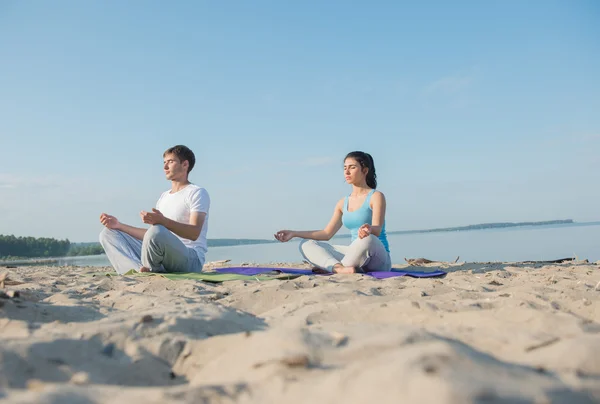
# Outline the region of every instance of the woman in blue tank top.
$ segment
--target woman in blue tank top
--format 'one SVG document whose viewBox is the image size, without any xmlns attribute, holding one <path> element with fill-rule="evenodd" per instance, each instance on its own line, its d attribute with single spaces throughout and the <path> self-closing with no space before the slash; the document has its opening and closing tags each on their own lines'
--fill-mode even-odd
<svg viewBox="0 0 600 404">
<path fill-rule="evenodd" d="M 319 269 L 339 273 L 352 273 L 364 271 L 389 271 L 391 267 L 391 261 L 385 229 L 385 219 L 386 201 L 383 193 L 376 191 L 377 182 L 374 161 L 370 154 L 359 151 L 355 151 L 348 154 L 344 160 L 344 171 L 346 182 L 353 186 L 350 195 L 339 200 L 329 223 L 323 230 L 305 231 L 281 230 L 275 234 L 275 238 L 284 243 L 295 237 L 304 239 L 300 244 L 300 252 L 306 260 Z M 349 246 L 334 245 L 324 242 L 330 240 L 343 225 L 350 230 L 352 240 Z"/>
</svg>

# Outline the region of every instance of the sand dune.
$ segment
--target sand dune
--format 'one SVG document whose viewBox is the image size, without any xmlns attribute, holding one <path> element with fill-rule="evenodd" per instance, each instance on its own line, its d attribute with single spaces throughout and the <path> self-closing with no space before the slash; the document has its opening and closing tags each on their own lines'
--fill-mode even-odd
<svg viewBox="0 0 600 404">
<path fill-rule="evenodd" d="M 285 281 L 234 281 L 216 284 L 188 280 L 172 281 L 158 277 L 106 277 L 109 268 L 33 267 L 0 270 L 8 274 L 0 294 L 0 400 L 8 402 L 85 403 L 193 403 L 275 403 L 280 402 L 365 403 L 587 403 L 600 402 L 600 268 L 596 264 L 577 262 L 553 265 L 496 263 L 427 264 L 431 269 L 441 266 L 450 273 L 444 278 L 427 279 L 395 278 L 380 281 L 363 275 L 307 276 Z"/>
</svg>

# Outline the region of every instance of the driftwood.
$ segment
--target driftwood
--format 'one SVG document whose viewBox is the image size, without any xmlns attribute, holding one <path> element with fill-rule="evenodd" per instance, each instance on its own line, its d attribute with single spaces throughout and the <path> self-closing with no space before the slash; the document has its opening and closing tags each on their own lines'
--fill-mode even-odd
<svg viewBox="0 0 600 404">
<path fill-rule="evenodd" d="M 520 263 L 533 264 L 545 264 L 562 263 L 566 262 L 575 261 L 575 258 L 564 258 L 562 259 L 553 260 L 539 261 L 523 261 Z"/>
<path fill-rule="evenodd" d="M 231 261 L 230 259 L 223 259 L 225 260 L 221 260 L 206 262 L 204 265 L 207 267 L 209 267 L 223 265 Z"/>
<path fill-rule="evenodd" d="M 6 288 L 4 287 L 7 286 L 14 286 L 23 284 L 26 282 L 22 282 L 9 279 L 8 275 L 9 273 L 7 272 L 3 272 L 5 273 L 0 274 L 0 289 Z"/>
<path fill-rule="evenodd" d="M 404 258 L 406 262 L 410 265 L 417 266 L 419 266 L 427 264 L 454 264 L 458 261 L 460 257 L 458 256 L 452 263 L 443 261 L 434 261 L 424 258 Z"/>
<path fill-rule="evenodd" d="M 457 257 L 453 262 L 437 261 L 431 260 L 424 258 L 404 258 L 406 262 L 410 265 L 416 266 L 420 266 L 428 264 L 446 264 L 448 265 L 457 263 L 460 257 Z M 576 258 L 561 258 L 563 259 L 552 260 L 530 261 L 522 261 L 516 263 L 520 264 L 556 264 L 576 261 Z M 582 261 L 587 263 L 587 260 Z"/>
</svg>

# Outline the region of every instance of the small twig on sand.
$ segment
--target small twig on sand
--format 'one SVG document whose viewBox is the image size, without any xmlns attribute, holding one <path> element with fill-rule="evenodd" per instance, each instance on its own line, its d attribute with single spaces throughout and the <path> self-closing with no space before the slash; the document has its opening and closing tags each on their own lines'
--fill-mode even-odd
<svg viewBox="0 0 600 404">
<path fill-rule="evenodd" d="M 311 364 L 310 358 L 305 354 L 296 354 L 298 355 L 293 355 L 286 357 L 278 359 L 274 359 L 259 363 L 252 366 L 255 368 L 259 368 L 265 365 L 272 363 L 279 363 L 290 368 L 308 368 Z"/>
<path fill-rule="evenodd" d="M 540 348 L 546 347 L 560 341 L 560 337 L 555 337 L 541 343 L 530 346 L 525 348 L 525 351 L 528 352 L 539 349 Z"/>
</svg>

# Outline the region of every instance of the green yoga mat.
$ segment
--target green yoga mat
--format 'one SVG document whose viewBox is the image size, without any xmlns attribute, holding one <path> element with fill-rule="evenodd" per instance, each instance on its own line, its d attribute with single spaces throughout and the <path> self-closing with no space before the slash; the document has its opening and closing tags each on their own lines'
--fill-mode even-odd
<svg viewBox="0 0 600 404">
<path fill-rule="evenodd" d="M 215 283 L 237 280 L 254 281 L 283 280 L 295 279 L 301 275 L 279 273 L 271 275 L 269 274 L 261 274 L 254 276 L 236 274 L 211 272 L 197 273 L 151 273 L 153 272 L 142 273 L 132 270 L 131 270 L 122 275 L 127 276 L 160 276 L 170 280 L 197 280 Z M 108 276 L 118 276 L 116 273 L 114 274 L 105 274 Z"/>
</svg>

